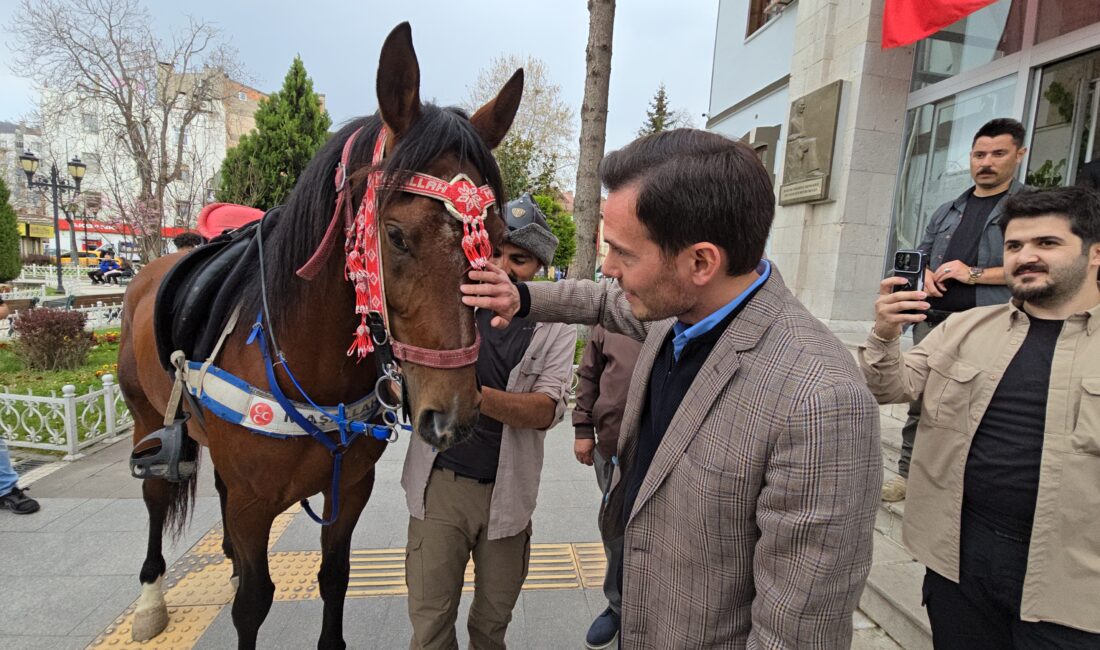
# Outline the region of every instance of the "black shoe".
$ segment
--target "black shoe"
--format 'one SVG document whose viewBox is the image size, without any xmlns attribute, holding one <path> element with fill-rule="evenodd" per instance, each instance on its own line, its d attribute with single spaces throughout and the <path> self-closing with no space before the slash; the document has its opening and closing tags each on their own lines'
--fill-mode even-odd
<svg viewBox="0 0 1100 650">
<path fill-rule="evenodd" d="M 8 509 L 12 510 L 14 514 L 31 514 L 38 511 L 40 507 L 39 503 L 35 500 L 25 495 L 25 490 L 15 487 L 6 495 L 0 497 L 0 509 Z"/>
<path fill-rule="evenodd" d="M 585 641 L 586 648 L 593 650 L 604 650 L 616 647 L 620 625 L 620 616 L 608 606 L 593 622 L 588 631 Z"/>
</svg>

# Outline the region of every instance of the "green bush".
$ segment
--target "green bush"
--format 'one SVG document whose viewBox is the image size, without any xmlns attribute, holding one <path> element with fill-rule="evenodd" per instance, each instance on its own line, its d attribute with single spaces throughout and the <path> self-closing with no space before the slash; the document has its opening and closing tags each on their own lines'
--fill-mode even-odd
<svg viewBox="0 0 1100 650">
<path fill-rule="evenodd" d="M 14 351 L 27 368 L 50 371 L 75 368 L 83 363 L 88 351 L 94 343 L 93 338 L 84 331 L 86 316 L 81 312 L 62 309 L 39 308 L 21 311 L 14 321 L 13 326 L 16 336 Z"/>
</svg>

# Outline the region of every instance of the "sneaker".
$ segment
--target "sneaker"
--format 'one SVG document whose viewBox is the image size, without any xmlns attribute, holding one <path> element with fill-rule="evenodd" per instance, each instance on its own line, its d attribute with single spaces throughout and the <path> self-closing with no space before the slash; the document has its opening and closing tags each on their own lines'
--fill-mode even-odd
<svg viewBox="0 0 1100 650">
<path fill-rule="evenodd" d="M 0 497 L 0 509 L 8 509 L 12 510 L 14 514 L 31 514 L 38 511 L 40 507 L 39 503 L 35 500 L 25 495 L 25 490 L 15 487 L 6 495 Z"/>
<path fill-rule="evenodd" d="M 895 477 L 884 483 L 881 489 L 881 500 L 885 502 L 897 502 L 906 499 L 906 478 L 899 476 Z"/>
<path fill-rule="evenodd" d="M 593 650 L 606 650 L 616 646 L 620 625 L 620 616 L 609 607 L 593 621 L 588 631 L 585 641 L 586 648 Z"/>
</svg>

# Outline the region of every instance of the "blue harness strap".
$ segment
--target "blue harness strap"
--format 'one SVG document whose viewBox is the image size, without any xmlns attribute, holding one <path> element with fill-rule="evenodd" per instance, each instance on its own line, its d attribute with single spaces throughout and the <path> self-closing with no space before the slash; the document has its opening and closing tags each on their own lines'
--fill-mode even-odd
<svg viewBox="0 0 1100 650">
<path fill-rule="evenodd" d="M 335 413 L 316 404 L 301 387 L 283 358 L 278 361 L 295 387 L 310 405 L 329 416 L 338 425 L 340 443 L 334 442 L 329 436 L 301 414 L 279 386 L 275 372 L 275 363 L 272 359 L 262 321 L 263 317 L 262 311 L 253 326 L 246 344 L 257 342 L 263 357 L 270 391 L 274 398 L 294 422 L 328 450 L 333 457 L 333 476 L 331 485 L 332 509 L 329 518 L 322 518 L 313 511 L 307 499 L 303 499 L 300 503 L 310 517 L 320 525 L 331 525 L 339 515 L 339 487 L 343 456 L 349 446 L 362 434 L 369 431 L 372 437 L 382 440 L 389 440 L 390 433 L 386 427 L 348 419 L 344 403 L 339 404 Z"/>
</svg>

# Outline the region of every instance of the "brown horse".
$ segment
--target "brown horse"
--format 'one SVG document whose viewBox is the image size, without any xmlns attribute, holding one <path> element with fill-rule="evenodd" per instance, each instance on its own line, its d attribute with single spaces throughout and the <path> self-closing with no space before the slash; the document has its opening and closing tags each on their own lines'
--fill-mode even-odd
<svg viewBox="0 0 1100 650">
<path fill-rule="evenodd" d="M 498 208 L 503 198 L 500 173 L 491 152 L 510 128 L 522 93 L 522 71 L 518 71 L 495 99 L 468 118 L 460 111 L 420 103 L 419 70 L 408 24 L 401 24 L 387 38 L 382 49 L 377 79 L 378 114 L 349 123 L 324 146 L 301 176 L 278 221 L 263 233 L 263 269 L 248 278 L 239 296 L 244 320 L 266 308 L 272 332 L 285 356 L 285 366 L 276 364 L 277 383 L 291 400 L 305 401 L 284 370 L 291 367 L 301 387 L 319 404 L 353 403 L 374 388 L 378 371 L 370 358 L 357 362 L 346 350 L 359 323 L 354 286 L 345 279 L 344 254 L 328 255 L 311 282 L 295 274 L 320 247 L 338 201 L 334 173 L 346 152 L 349 200 L 360 206 L 375 168 L 392 184 L 379 189 L 377 217 L 389 332 L 394 341 L 434 351 L 470 350 L 477 339 L 473 311 L 461 305 L 459 287 L 470 267 L 462 248 L 463 226 L 440 201 L 391 187 L 416 172 L 447 180 L 464 174 L 475 186 L 489 185 L 499 202 L 485 214 L 484 225 L 492 241 L 498 241 L 503 227 Z M 258 630 L 270 608 L 275 590 L 268 569 L 267 544 L 273 519 L 296 502 L 321 492 L 325 495 L 324 516 L 332 514 L 333 457 L 325 447 L 306 436 L 281 440 L 256 434 L 203 408 L 188 421 L 189 433 L 209 445 L 225 525 L 224 550 L 240 579 L 231 612 L 241 648 L 255 648 Z M 137 275 L 126 294 L 119 359 L 120 385 L 135 422 L 134 445 L 163 425 L 174 382 L 160 364 L 154 334 L 154 306 L 159 285 L 169 270 L 184 257 L 182 253 L 159 258 Z M 387 443 L 364 435 L 349 446 L 343 455 L 338 514 L 321 532 L 322 560 L 318 578 L 324 609 L 319 648 L 344 648 L 342 625 L 344 599 L 349 578 L 351 533 L 373 487 L 375 466 Z M 480 393 L 472 364 L 454 368 L 428 367 L 409 358 L 401 367 L 408 413 L 418 435 L 439 448 L 449 447 L 469 434 L 478 416 Z M 169 620 L 161 586 L 166 567 L 160 545 L 165 529 L 178 533 L 186 519 L 196 480 L 193 475 L 179 482 L 149 477 L 142 486 L 150 521 L 148 552 L 139 577 L 144 588 L 134 616 L 134 640 L 150 639 L 161 632 Z M 265 363 L 257 346 L 248 344 L 249 327 L 232 330 L 216 359 L 217 367 L 257 387 L 269 389 Z M 389 131 L 382 162 L 372 170 L 372 151 L 382 128 Z M 333 251 L 344 251 L 345 230 L 338 227 Z M 357 133 L 360 137 L 343 153 L 345 143 Z"/>
</svg>

